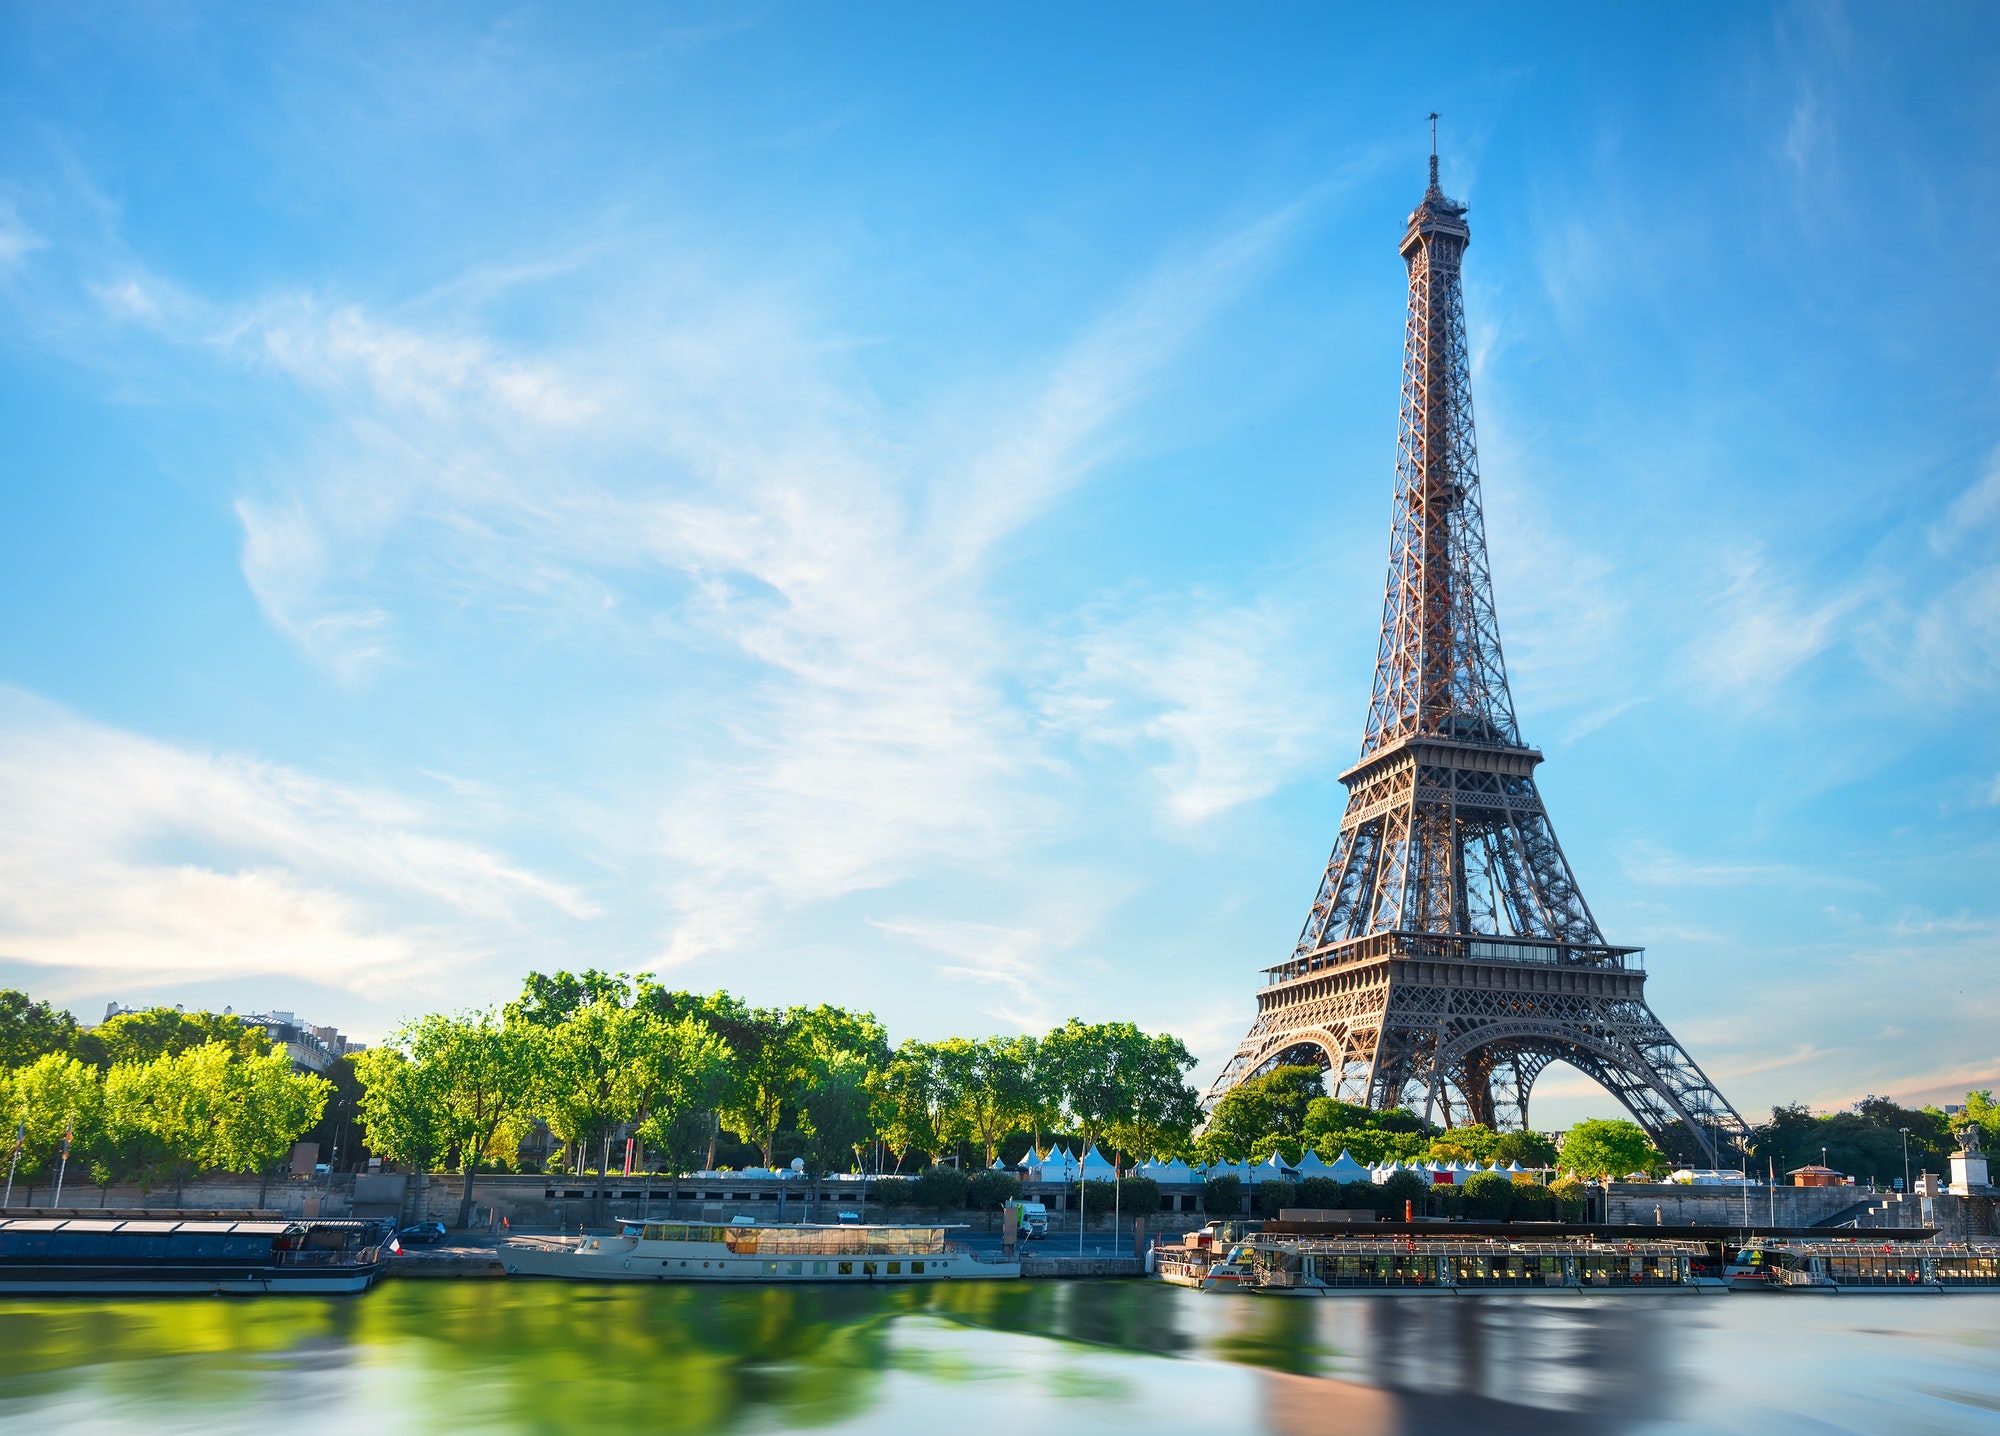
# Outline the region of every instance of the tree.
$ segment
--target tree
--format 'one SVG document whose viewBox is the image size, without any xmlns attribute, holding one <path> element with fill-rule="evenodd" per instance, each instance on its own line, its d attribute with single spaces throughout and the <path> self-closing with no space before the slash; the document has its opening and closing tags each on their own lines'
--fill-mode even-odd
<svg viewBox="0 0 2000 1436">
<path fill-rule="evenodd" d="M 897 1155 L 896 1170 L 900 1172 L 904 1158 L 913 1150 L 936 1156 L 945 1145 L 941 1134 L 943 1085 L 933 1047 L 911 1038 L 900 1045 L 878 1076 L 875 1085 L 882 1109 L 882 1135 Z"/>
<path fill-rule="evenodd" d="M 1326 1100 L 1321 1071 L 1316 1066 L 1285 1066 L 1232 1087 L 1214 1106 L 1199 1148 L 1213 1160 L 1238 1161 L 1246 1159 L 1266 1136 L 1275 1136 L 1278 1142 L 1265 1144 L 1266 1155 L 1277 1144 L 1294 1153 L 1306 1143 L 1314 1102 Z"/>
<path fill-rule="evenodd" d="M 50 1172 L 58 1165 L 65 1134 L 74 1128 L 71 1149 L 73 1160 L 93 1139 L 103 1111 L 100 1075 L 94 1067 L 62 1052 L 46 1052 L 14 1073 L 6 1091 L 10 1106 L 4 1121 L 11 1149 L 13 1132 L 26 1125 L 17 1174 L 32 1185 L 37 1176 Z M 79 1163 L 79 1178 L 83 1175 L 86 1163 Z"/>
<path fill-rule="evenodd" d="M 367 1143 L 373 1151 L 413 1172 L 427 1172 L 451 1141 L 442 1096 L 438 1091 L 439 1075 L 434 1068 L 412 1061 L 400 1047 L 387 1044 L 357 1054 L 356 1069 L 365 1090 L 359 1106 Z"/>
<path fill-rule="evenodd" d="M 966 1132 L 985 1147 L 984 1167 L 992 1166 L 998 1144 L 1019 1120 L 1029 1117 L 1032 1107 L 1031 1082 L 1035 1045 L 1030 1037 L 974 1039 L 950 1038 L 935 1045 L 933 1052 L 941 1087 L 942 1105 L 949 1114 L 948 1125 Z"/>
<path fill-rule="evenodd" d="M 632 1040 L 626 1030 L 634 1015 L 609 996 L 601 995 L 547 1027 L 540 1051 L 542 1080 L 534 1108 L 564 1145 L 577 1171 L 582 1172 L 591 1147 L 601 1144 L 619 1119 L 616 1100 L 621 1049 L 629 1049 Z"/>
<path fill-rule="evenodd" d="M 1086 1024 L 1074 1018 L 1045 1037 L 1040 1047 L 1060 1079 L 1066 1110 L 1079 1129 L 1085 1154 L 1112 1124 L 1133 1121 L 1142 1097 L 1157 1081 L 1157 1066 L 1168 1053 L 1131 1023 Z"/>
<path fill-rule="evenodd" d="M 1635 1171 L 1658 1176 L 1666 1171 L 1665 1160 L 1644 1130 L 1632 1122 L 1621 1119 L 1590 1119 L 1576 1123 L 1565 1135 L 1557 1155 L 1560 1165 L 1586 1178 L 1604 1177 L 1617 1180 Z"/>
<path fill-rule="evenodd" d="M 411 1071 L 396 1074 L 410 1080 L 407 1091 L 427 1105 L 420 1127 L 430 1145 L 426 1160 L 455 1151 L 463 1177 L 458 1227 L 469 1225 L 475 1176 L 481 1159 L 518 1149 L 539 1091 L 542 1053 L 550 1040 L 549 1029 L 527 1021 L 506 1022 L 487 1011 L 454 1018 L 433 1014 L 402 1028 L 389 1045 L 401 1051 Z"/>
<path fill-rule="evenodd" d="M 1127 1087 L 1128 1110 L 1109 1124 L 1108 1133 L 1118 1149 L 1138 1156 L 1181 1155 L 1188 1151 L 1192 1130 L 1201 1118 L 1199 1094 L 1185 1083 L 1185 1074 L 1197 1064 L 1178 1038 L 1164 1034 L 1149 1037 L 1142 1035 L 1142 1045 L 1134 1052 Z"/>
<path fill-rule="evenodd" d="M 294 1072 L 288 1055 L 281 1050 L 228 1062 L 221 1071 L 222 1090 L 210 1152 L 215 1166 L 234 1171 L 256 1171 L 260 1177 L 260 1208 L 265 1199 L 271 1174 L 285 1163 L 295 1142 L 318 1121 L 334 1085 L 322 1077 Z"/>
<path fill-rule="evenodd" d="M 75 1017 L 65 1010 L 52 1007 L 48 1001 L 31 999 L 27 993 L 12 989 L 0 989 L 0 1070 L 24 1067 L 50 1053 L 70 1053 L 80 1030 Z"/>
<path fill-rule="evenodd" d="M 157 1005 L 144 1010 L 119 1014 L 99 1025 L 91 1034 L 107 1064 L 145 1064 L 163 1056 L 176 1056 L 192 1048 L 213 1044 L 220 1044 L 233 1055 L 246 1058 L 260 1056 L 272 1050 L 272 1041 L 261 1028 L 247 1027 L 234 1015 L 205 1012 L 190 1013 Z"/>
<path fill-rule="evenodd" d="M 217 1164 L 218 1134 L 230 1096 L 229 1068 L 238 1050 L 228 1042 L 215 1041 L 160 1055 L 150 1062 L 117 1064 L 110 1070 L 117 1077 L 123 1120 L 140 1123 L 152 1140 L 149 1146 L 158 1165 L 149 1176 L 149 1184 L 171 1182 L 180 1203 L 188 1177 Z"/>
<path fill-rule="evenodd" d="M 619 1111 L 636 1123 L 639 1138 L 665 1158 L 671 1172 L 692 1171 L 697 1154 L 712 1135 L 710 1116 L 731 1086 L 730 1048 L 703 1020 L 693 1016 L 667 1018 L 635 1005 L 620 1031 L 615 1053 L 617 1074 L 613 1096 Z"/>
<path fill-rule="evenodd" d="M 832 1052 L 819 1057 L 815 1077 L 804 1097 L 800 1123 L 806 1137 L 805 1162 L 813 1184 L 812 1202 L 816 1214 L 823 1177 L 831 1172 L 845 1169 L 874 1134 L 868 1064 L 860 1055 L 850 1052 Z"/>
</svg>

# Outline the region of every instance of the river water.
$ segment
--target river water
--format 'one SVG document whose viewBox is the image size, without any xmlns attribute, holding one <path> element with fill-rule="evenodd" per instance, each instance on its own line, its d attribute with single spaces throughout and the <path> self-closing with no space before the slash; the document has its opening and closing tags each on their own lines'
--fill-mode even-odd
<svg viewBox="0 0 2000 1436">
<path fill-rule="evenodd" d="M 361 1298 L 0 1301 L 0 1431 L 193 1433 L 596 1432 L 879 1431 L 1064 1436 L 1092 1433 L 1383 1433 L 1866 1432 L 2000 1432 L 2000 1296 L 1525 1297 L 1291 1300 L 1200 1293 L 1144 1282 L 974 1284 L 899 1288 L 597 1288 L 553 1283 L 392 1281 Z"/>
</svg>

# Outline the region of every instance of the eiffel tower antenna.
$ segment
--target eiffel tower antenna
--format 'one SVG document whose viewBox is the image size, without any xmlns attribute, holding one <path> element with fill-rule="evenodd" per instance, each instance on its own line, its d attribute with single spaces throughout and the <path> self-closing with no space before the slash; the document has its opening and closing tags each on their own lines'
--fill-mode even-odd
<svg viewBox="0 0 2000 1436">
<path fill-rule="evenodd" d="M 1267 971 L 1254 1025 L 1209 1093 L 1210 1105 L 1232 1086 L 1282 1064 L 1309 1063 L 1325 1068 L 1333 1096 L 1381 1110 L 1407 1105 L 1427 1119 L 1526 1128 L 1530 1088 L 1547 1065 L 1563 1061 L 1605 1086 L 1668 1153 L 1719 1165 L 1725 1144 L 1747 1137 L 1746 1124 L 1648 1007 L 1641 949 L 1611 945 L 1600 932 L 1556 838 L 1533 777 L 1544 756 L 1520 738 L 1498 634 L 1484 532 L 1461 283 L 1468 210 L 1439 187 L 1434 114 L 1430 182 L 1399 243 L 1408 271 L 1408 307 L 1388 574 L 1375 672 L 1358 761 L 1340 776 L 1349 793 L 1338 836 L 1292 957 Z"/>
</svg>

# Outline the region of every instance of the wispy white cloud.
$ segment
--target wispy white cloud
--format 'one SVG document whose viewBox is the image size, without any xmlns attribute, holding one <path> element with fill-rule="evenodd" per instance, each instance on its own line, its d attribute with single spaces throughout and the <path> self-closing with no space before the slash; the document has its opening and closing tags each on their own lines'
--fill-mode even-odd
<svg viewBox="0 0 2000 1436">
<path fill-rule="evenodd" d="M 193 752 L 97 724 L 15 690 L 0 689 L 0 957 L 35 965 L 201 976 L 283 973 L 358 987 L 394 973 L 423 987 L 457 976 L 526 921 L 587 922 L 599 914 L 595 901 L 575 887 L 537 874 L 474 842 L 452 836 L 440 815 L 394 794 L 327 781 L 296 769 L 231 755 Z"/>
<path fill-rule="evenodd" d="M 1333 757 L 1336 735 L 1346 734 L 1365 697 L 1357 677 L 1335 686 L 1318 654 L 1323 636 L 1313 620 L 1316 607 L 1290 591 L 1267 593 L 1255 602 L 1230 604 L 1208 594 L 1152 595 L 1127 605 L 1102 602 L 1086 613 L 1081 631 L 1064 652 L 1070 667 L 1051 681 L 1041 696 L 1043 714 L 1050 723 L 1088 743 L 1129 747 L 1147 755 L 1162 814 L 1174 825 L 1193 825 L 1272 792 Z"/>
</svg>

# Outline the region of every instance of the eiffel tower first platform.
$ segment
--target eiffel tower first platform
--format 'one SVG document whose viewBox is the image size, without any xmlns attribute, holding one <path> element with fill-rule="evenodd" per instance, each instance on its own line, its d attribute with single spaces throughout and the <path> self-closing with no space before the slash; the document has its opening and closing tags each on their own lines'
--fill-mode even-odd
<svg viewBox="0 0 2000 1436">
<path fill-rule="evenodd" d="M 1741 1118 L 1648 1007 L 1640 950 L 1605 941 L 1557 841 L 1534 779 L 1543 755 L 1520 739 L 1495 619 L 1483 523 L 1461 285 L 1467 209 L 1441 192 L 1435 151 L 1427 189 L 1399 245 L 1408 270 L 1408 306 L 1394 511 L 1381 635 L 1360 760 L 1340 776 L 1349 793 L 1337 840 L 1292 957 L 1267 971 L 1254 1025 L 1209 1093 L 1209 1104 L 1235 1084 L 1282 1064 L 1317 1063 L 1336 1097 L 1382 1110 L 1406 1105 L 1429 1119 L 1525 1128 L 1531 1086 L 1549 1064 L 1563 1061 L 1614 1094 L 1668 1154 L 1713 1166 L 1747 1134 Z"/>
</svg>

